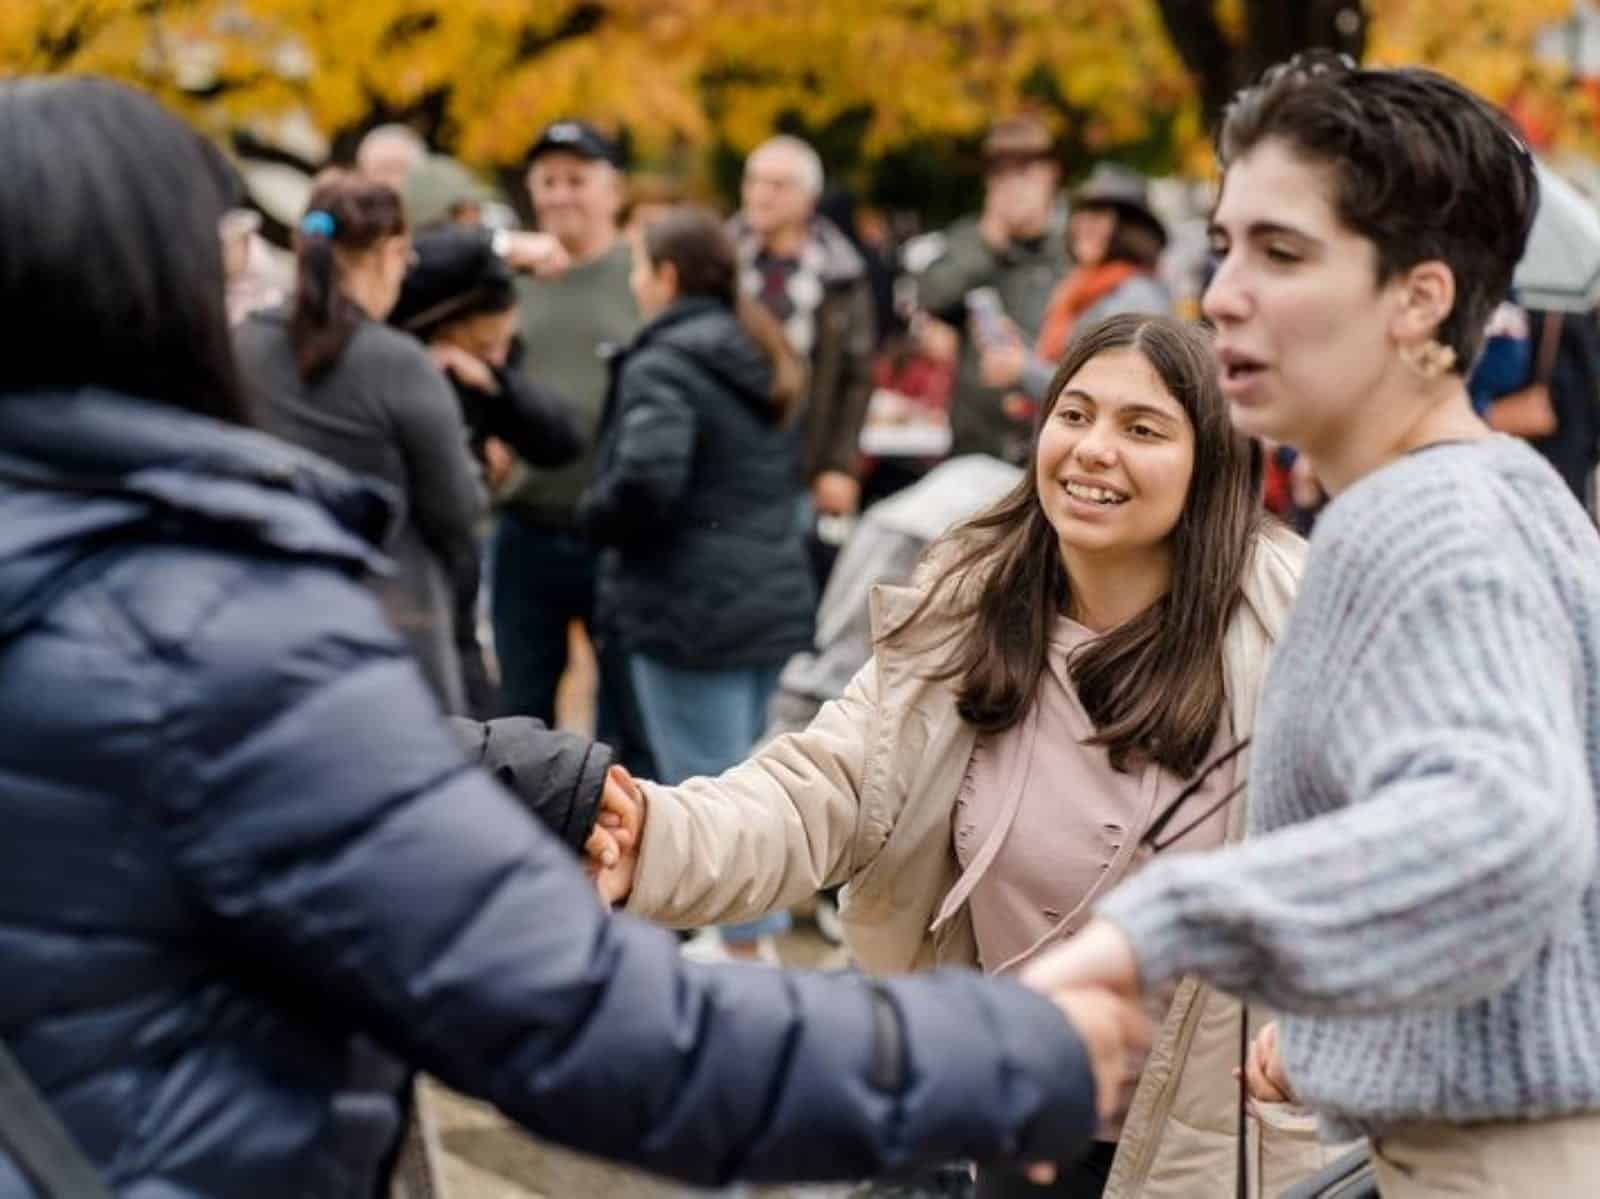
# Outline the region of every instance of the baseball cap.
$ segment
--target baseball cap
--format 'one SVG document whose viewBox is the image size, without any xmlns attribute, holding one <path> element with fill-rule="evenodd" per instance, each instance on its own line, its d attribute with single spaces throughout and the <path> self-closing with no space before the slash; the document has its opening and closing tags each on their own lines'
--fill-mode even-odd
<svg viewBox="0 0 1600 1199">
<path fill-rule="evenodd" d="M 621 166 L 616 146 L 594 127 L 586 122 L 575 120 L 562 120 L 549 125 L 541 134 L 528 154 L 527 165 L 531 164 L 544 154 L 555 152 L 569 153 L 590 161 L 605 161 L 614 166 Z"/>
</svg>

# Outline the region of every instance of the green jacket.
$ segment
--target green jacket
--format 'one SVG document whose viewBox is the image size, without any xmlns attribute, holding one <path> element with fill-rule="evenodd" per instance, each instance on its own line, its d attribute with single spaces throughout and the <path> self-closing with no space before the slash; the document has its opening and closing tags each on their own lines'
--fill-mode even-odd
<svg viewBox="0 0 1600 1199">
<path fill-rule="evenodd" d="M 563 397 L 584 442 L 580 457 L 554 470 L 531 467 L 519 461 L 517 474 L 500 499 L 530 522 L 548 528 L 575 529 L 577 500 L 592 478 L 595 445 L 609 381 L 609 357 L 630 343 L 641 323 L 629 282 L 631 255 L 627 241 L 620 239 L 606 254 L 555 279 L 519 278 L 520 334 L 525 347 L 524 366 L 533 380 Z"/>
<path fill-rule="evenodd" d="M 976 218 L 965 218 L 943 233 L 944 252 L 917 277 L 918 303 L 925 310 L 956 328 L 962 336 L 957 379 L 950 406 L 953 441 L 950 455 L 980 453 L 1019 463 L 1026 455 L 1031 432 L 1029 424 L 1011 419 L 1003 410 L 1004 390 L 983 387 L 978 378 L 978 352 L 969 335 L 965 296 L 981 286 L 995 288 L 1006 314 L 1031 346 L 1036 338 L 1053 289 L 1069 268 L 1063 222 L 1057 221 L 1040 238 L 996 252 L 978 233 Z"/>
</svg>

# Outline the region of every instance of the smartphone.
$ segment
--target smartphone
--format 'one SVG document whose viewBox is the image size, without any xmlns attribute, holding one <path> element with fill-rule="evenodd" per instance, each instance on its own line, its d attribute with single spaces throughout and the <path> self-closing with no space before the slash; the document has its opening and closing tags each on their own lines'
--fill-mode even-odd
<svg viewBox="0 0 1600 1199">
<path fill-rule="evenodd" d="M 970 290 L 964 297 L 975 339 L 981 347 L 1003 344 L 1009 340 L 1009 325 L 998 292 L 992 287 L 985 286 Z"/>
</svg>

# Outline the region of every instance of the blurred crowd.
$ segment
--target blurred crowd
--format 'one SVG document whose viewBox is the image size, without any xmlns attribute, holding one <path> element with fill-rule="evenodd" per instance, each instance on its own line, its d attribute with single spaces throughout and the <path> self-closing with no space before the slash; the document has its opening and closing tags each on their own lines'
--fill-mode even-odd
<svg viewBox="0 0 1600 1199">
<path fill-rule="evenodd" d="M 1173 192 L 1159 211 L 1150 181 L 1124 165 L 1100 162 L 1071 190 L 1047 127 L 1026 115 L 997 121 L 982 142 L 982 210 L 939 231 L 908 232 L 829 182 L 817 150 L 796 136 L 776 135 L 746 157 L 736 213 L 695 206 L 662 175 L 629 175 L 617 144 L 591 122 L 564 119 L 546 128 L 528 154 L 524 179 L 535 228 L 517 229 L 514 208 L 404 125 L 378 126 L 361 141 L 352 166 L 322 172 L 288 251 L 267 244 L 245 199 L 223 221 L 230 304 L 247 373 L 262 389 L 271 430 L 397 488 L 407 513 L 381 593 L 448 712 L 587 722 L 637 775 L 673 782 L 726 769 L 772 733 L 798 727 L 868 659 L 866 596 L 873 583 L 905 577 L 922 547 L 1008 489 L 1028 455 L 1038 410 L 1074 331 L 1122 312 L 1193 315 L 1210 263 L 1172 242 L 1199 221 Z M 1495 315 L 1470 390 L 1490 426 L 1530 439 L 1587 504 L 1599 442 L 1593 397 L 1600 392 L 1600 334 L 1593 316 L 1523 310 L 1510 294 Z M 1266 444 L 1264 504 L 1305 534 L 1327 497 L 1294 446 Z M 773 956 L 778 916 L 699 937 L 687 952 Z M 837 940 L 830 897 L 820 897 L 816 919 Z"/>
</svg>

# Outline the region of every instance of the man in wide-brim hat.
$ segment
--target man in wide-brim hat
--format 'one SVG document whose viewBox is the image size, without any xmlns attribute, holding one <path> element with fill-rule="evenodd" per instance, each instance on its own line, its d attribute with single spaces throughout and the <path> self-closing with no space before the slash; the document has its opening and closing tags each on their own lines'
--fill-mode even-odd
<svg viewBox="0 0 1600 1199">
<path fill-rule="evenodd" d="M 1013 330 L 1030 341 L 1037 335 L 1050 295 L 1067 266 L 1062 206 L 1059 198 L 1060 170 L 1049 130 L 1033 116 L 1018 116 L 995 122 L 981 143 L 986 193 L 982 212 L 924 240 L 932 258 L 920 271 L 908 246 L 907 264 L 916 276 L 918 306 L 961 332 L 959 371 L 950 403 L 953 454 L 982 453 L 1019 463 L 1026 457 L 1032 434 L 1028 420 L 1007 409 L 1006 390 L 985 386 L 979 376 L 979 356 L 1000 330 Z"/>
</svg>

